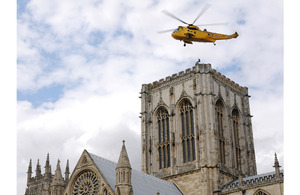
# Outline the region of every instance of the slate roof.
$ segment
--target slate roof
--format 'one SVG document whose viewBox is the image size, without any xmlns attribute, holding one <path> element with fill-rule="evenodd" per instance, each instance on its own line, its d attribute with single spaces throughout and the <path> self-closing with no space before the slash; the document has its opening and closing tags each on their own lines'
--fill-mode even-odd
<svg viewBox="0 0 300 195">
<path fill-rule="evenodd" d="M 175 184 L 155 177 L 144 173 L 143 172 L 132 169 L 132 173 L 131 180 L 133 190 L 133 194 L 138 195 L 156 195 L 158 191 L 161 195 L 182 195 L 183 193 L 177 188 Z M 89 154 L 90 156 L 93 160 L 95 164 L 101 172 L 113 190 L 115 190 L 116 180 L 116 174 L 115 170 L 117 165 L 117 163 L 111 161 L 90 153 Z"/>
<path fill-rule="evenodd" d="M 264 183 L 272 182 L 272 181 L 276 180 L 275 173 L 275 171 L 271 172 L 258 175 L 252 176 L 247 177 L 243 178 L 242 182 L 244 186 L 252 185 L 256 185 Z M 223 186 L 221 189 L 226 190 L 236 188 L 240 187 L 239 186 L 239 179 L 237 179 Z M 282 170 L 280 170 L 280 178 L 283 178 L 284 174 L 284 171 Z"/>
</svg>

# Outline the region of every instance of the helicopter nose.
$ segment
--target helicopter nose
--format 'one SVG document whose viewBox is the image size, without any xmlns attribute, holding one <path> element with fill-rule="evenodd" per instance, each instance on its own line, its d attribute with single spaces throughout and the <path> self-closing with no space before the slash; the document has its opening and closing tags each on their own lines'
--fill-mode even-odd
<svg viewBox="0 0 300 195">
<path fill-rule="evenodd" d="M 173 32 L 171 35 L 174 39 L 178 39 L 176 38 L 178 37 L 176 33 Z"/>
</svg>

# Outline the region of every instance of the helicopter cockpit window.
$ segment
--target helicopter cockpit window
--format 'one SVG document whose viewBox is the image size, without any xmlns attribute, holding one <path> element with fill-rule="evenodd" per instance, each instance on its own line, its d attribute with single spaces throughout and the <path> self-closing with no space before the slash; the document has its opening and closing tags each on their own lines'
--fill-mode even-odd
<svg viewBox="0 0 300 195">
<path fill-rule="evenodd" d="M 175 33 L 179 31 L 179 29 L 177 29 L 172 32 Z"/>
</svg>

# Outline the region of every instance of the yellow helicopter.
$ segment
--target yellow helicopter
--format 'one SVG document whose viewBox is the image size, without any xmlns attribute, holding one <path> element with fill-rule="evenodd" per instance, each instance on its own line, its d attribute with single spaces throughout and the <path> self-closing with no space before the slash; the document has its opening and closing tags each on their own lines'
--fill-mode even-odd
<svg viewBox="0 0 300 195">
<path fill-rule="evenodd" d="M 230 35 L 222 34 L 218 33 L 210 32 L 205 29 L 204 30 L 200 30 L 198 26 L 204 26 L 221 25 L 228 24 L 226 23 L 218 23 L 210 24 L 194 25 L 194 24 L 199 18 L 210 6 L 209 4 L 205 6 L 198 15 L 192 24 L 189 24 L 182 20 L 178 18 L 169 12 L 165 10 L 161 11 L 165 14 L 183 23 L 189 25 L 187 26 L 180 26 L 176 29 L 172 29 L 163 31 L 159 31 L 159 33 L 163 33 L 173 31 L 172 33 L 172 37 L 177 40 L 183 41 L 184 42 L 184 46 L 186 46 L 186 44 L 193 44 L 193 42 L 212 42 L 215 46 L 215 41 L 218 40 L 225 40 L 234 38 L 238 37 L 238 33 L 236 31 L 234 34 Z"/>
</svg>

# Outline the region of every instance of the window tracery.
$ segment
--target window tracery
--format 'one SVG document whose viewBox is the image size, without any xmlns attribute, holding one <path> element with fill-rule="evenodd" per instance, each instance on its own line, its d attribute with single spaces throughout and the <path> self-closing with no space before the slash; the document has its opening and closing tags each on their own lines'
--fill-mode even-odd
<svg viewBox="0 0 300 195">
<path fill-rule="evenodd" d="M 169 119 L 169 115 L 166 109 L 162 108 L 160 108 L 157 113 L 157 117 L 158 133 L 158 142 L 159 162 L 159 167 L 160 169 L 170 167 L 170 134 Z"/>
<path fill-rule="evenodd" d="M 74 183 L 73 192 L 74 195 L 94 195 L 99 194 L 99 180 L 97 176 L 94 172 L 90 171 L 85 171 L 79 175 Z"/>
<path fill-rule="evenodd" d="M 194 161 L 196 157 L 195 152 L 195 142 L 194 123 L 194 116 L 192 105 L 188 100 L 184 100 L 180 105 L 180 115 L 181 121 L 182 137 L 183 157 L 183 161 L 184 163 Z"/>
</svg>

